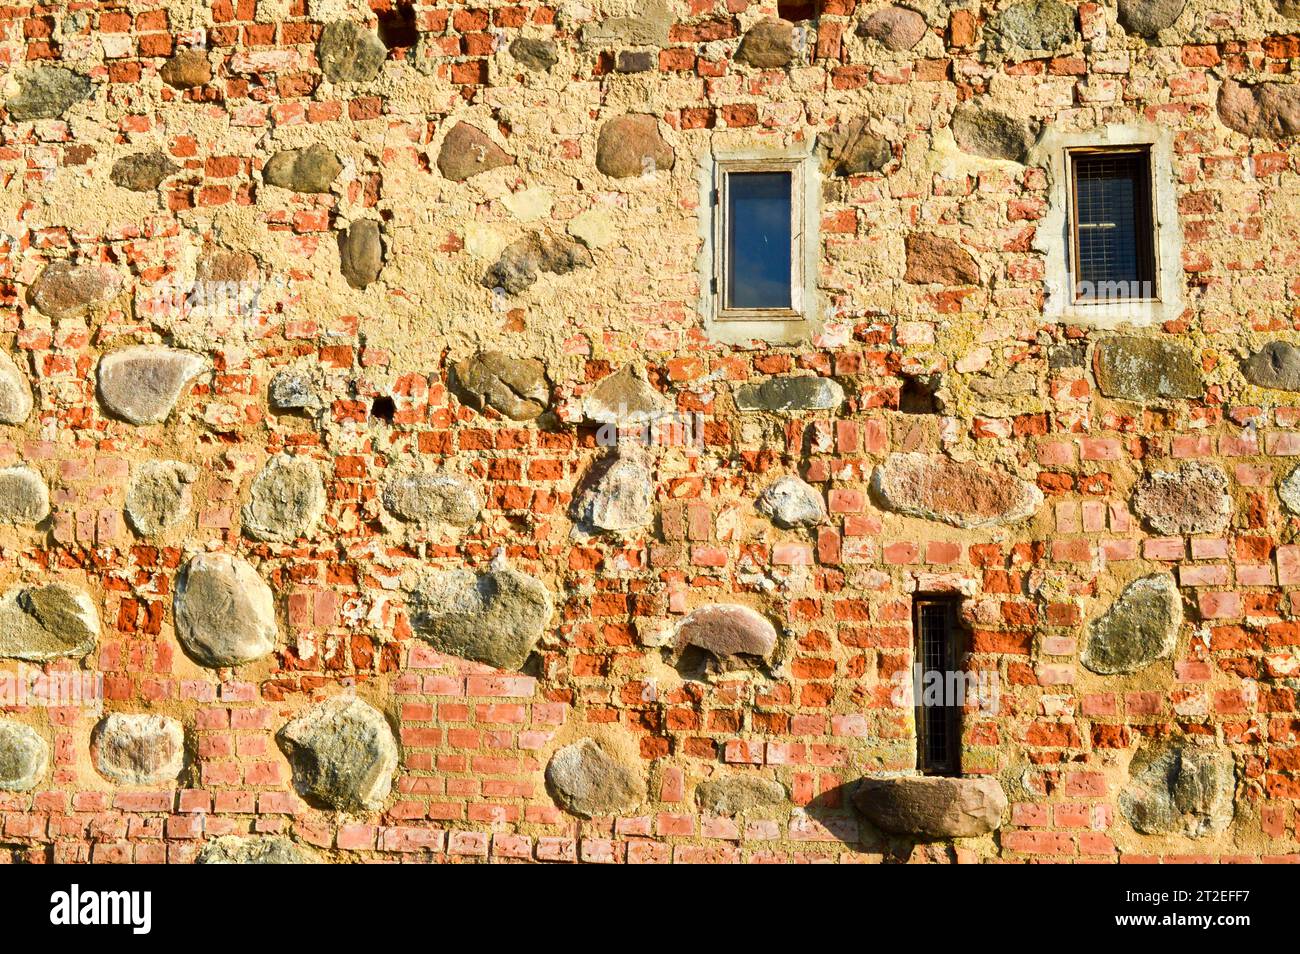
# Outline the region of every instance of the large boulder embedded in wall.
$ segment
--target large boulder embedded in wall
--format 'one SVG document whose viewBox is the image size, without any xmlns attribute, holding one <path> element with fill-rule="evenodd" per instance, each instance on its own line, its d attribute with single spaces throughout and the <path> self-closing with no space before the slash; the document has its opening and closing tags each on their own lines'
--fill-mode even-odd
<svg viewBox="0 0 1300 954">
<path fill-rule="evenodd" d="M 235 666 L 263 657 L 275 649 L 277 634 L 273 593 L 253 567 L 241 559 L 224 553 L 202 553 L 193 557 L 178 574 L 174 598 L 174 612 L 177 637 L 185 651 L 199 663 L 213 668 Z"/>
<path fill-rule="evenodd" d="M 1013 117 L 990 107 L 968 102 L 958 106 L 952 115 L 951 128 L 955 142 L 965 152 L 987 158 L 1023 163 L 1037 135 L 1028 122 Z"/>
<path fill-rule="evenodd" d="M 311 534 L 323 513 L 326 505 L 326 494 L 319 466 L 310 460 L 281 453 L 270 459 L 252 482 L 248 501 L 242 509 L 243 532 L 256 540 L 289 542 Z"/>
<path fill-rule="evenodd" d="M 309 802 L 334 809 L 358 811 L 380 808 L 389 794 L 399 758 L 397 742 L 391 728 L 381 712 L 356 697 L 337 696 L 315 706 L 283 727 L 276 738 L 290 761 L 294 788 Z"/>
<path fill-rule="evenodd" d="M 501 290 L 510 295 L 518 294 L 535 284 L 542 272 L 558 275 L 567 274 L 579 268 L 587 268 L 593 265 L 593 256 L 586 246 L 569 238 L 546 232 L 530 233 L 507 246 L 498 259 L 487 271 L 481 283 L 484 287 Z"/>
<path fill-rule="evenodd" d="M 1128 33 L 1152 39 L 1162 30 L 1172 27 L 1186 6 L 1186 0 L 1118 0 L 1118 22 Z"/>
<path fill-rule="evenodd" d="M 1250 355 L 1242 364 L 1243 376 L 1252 384 L 1259 387 L 1279 390 L 1300 391 L 1300 347 L 1281 341 L 1272 341 Z"/>
<path fill-rule="evenodd" d="M 1104 396 L 1143 404 L 1174 399 L 1194 399 L 1204 395 L 1205 386 L 1200 365 L 1190 349 L 1179 343 L 1153 338 L 1133 336 L 1120 336 L 1106 339 L 1097 345 L 1095 353 L 1095 370 L 1098 387 Z"/>
<path fill-rule="evenodd" d="M 0 524 L 33 526 L 44 520 L 50 514 L 50 501 L 48 488 L 41 474 L 34 469 L 23 465 L 0 469 Z"/>
<path fill-rule="evenodd" d="M 1235 767 L 1231 754 L 1210 745 L 1200 745 L 1190 741 L 1148 744 L 1138 751 L 1129 766 L 1130 781 L 1119 795 L 1119 811 L 1137 831 L 1145 834 L 1202 837 L 1222 831 L 1231 823 L 1234 813 Z"/>
<path fill-rule="evenodd" d="M 514 421 L 531 420 L 537 417 L 547 408 L 550 398 L 550 388 L 546 378 L 544 365 L 536 359 L 519 359 L 500 352 L 482 352 L 453 365 L 453 385 L 463 401 L 478 410 L 490 407 Z"/>
<path fill-rule="evenodd" d="M 267 161 L 262 172 L 264 181 L 268 184 L 300 193 L 319 194 L 330 192 L 332 184 L 343 168 L 336 153 L 325 144 L 315 144 L 304 148 L 279 151 Z"/>
<path fill-rule="evenodd" d="M 695 800 L 702 810 L 711 814 L 730 817 L 738 815 L 760 815 L 788 807 L 789 798 L 785 788 L 779 781 L 747 772 L 733 772 L 701 781 L 695 791 Z"/>
<path fill-rule="evenodd" d="M 956 286 L 978 284 L 980 280 L 978 266 L 971 254 L 955 240 L 927 233 L 910 233 L 905 239 L 906 268 L 904 278 L 906 282 L 916 284 L 937 284 Z"/>
<path fill-rule="evenodd" d="M 159 70 L 159 77 L 168 85 L 178 89 L 184 90 L 205 85 L 212 80 L 212 70 L 206 51 L 199 49 L 184 49 L 173 55 Z"/>
<path fill-rule="evenodd" d="M 672 169 L 675 163 L 675 150 L 661 135 L 657 117 L 646 114 L 630 114 L 608 120 L 601 126 L 597 142 L 596 165 L 600 172 L 613 178 L 627 178 Z"/>
<path fill-rule="evenodd" d="M 589 528 L 613 532 L 629 532 L 648 526 L 653 521 L 654 483 L 645 462 L 639 456 L 623 452 L 597 464 L 574 499 L 573 512 L 575 519 Z"/>
<path fill-rule="evenodd" d="M 144 714 L 111 713 L 101 720 L 92 732 L 91 751 L 96 770 L 106 778 L 119 784 L 138 785 L 173 783 L 184 766 L 184 733 L 180 722 L 167 716 Z"/>
<path fill-rule="evenodd" d="M 1173 577 L 1165 573 L 1142 577 L 1129 584 L 1105 612 L 1090 624 L 1080 660 L 1087 669 L 1103 675 L 1134 673 L 1157 660 L 1170 657 L 1174 652 L 1183 618 L 1182 599 Z"/>
<path fill-rule="evenodd" d="M 478 174 L 513 163 L 512 158 L 483 132 L 477 128 L 465 122 L 458 122 L 444 137 L 437 160 L 438 169 L 445 178 L 454 181 L 464 181 Z"/>
<path fill-rule="evenodd" d="M 198 864 L 249 864 L 258 865 L 281 864 L 315 864 L 319 860 L 314 853 L 305 850 L 283 835 L 250 836 L 246 837 L 229 835 L 208 840 L 194 861 Z"/>
<path fill-rule="evenodd" d="M 1036 486 L 997 467 L 973 462 L 960 462 L 943 455 L 901 453 L 889 455 L 885 462 L 874 469 L 872 488 L 879 503 L 888 510 L 967 528 L 1011 524 L 1030 517 L 1036 513 L 1045 498 Z"/>
<path fill-rule="evenodd" d="M 364 218 L 355 221 L 346 229 L 338 233 L 338 244 L 340 260 L 340 271 L 350 287 L 362 291 L 377 279 L 385 264 L 383 236 L 380 223 L 374 219 Z"/>
<path fill-rule="evenodd" d="M 673 638 L 674 649 L 680 654 L 691 648 L 706 653 L 712 667 L 723 671 L 748 668 L 771 658 L 777 646 L 777 631 L 768 619 L 746 606 L 735 604 L 712 604 L 697 608 L 681 620 L 675 627 Z"/>
<path fill-rule="evenodd" d="M 979 836 L 998 829 L 1008 802 L 1000 784 L 992 777 L 961 778 L 932 776 L 901 777 L 861 779 L 852 803 L 873 825 L 887 833 L 910 836 L 926 840 L 937 840 Z"/>
<path fill-rule="evenodd" d="M 49 762 L 49 746 L 42 735 L 26 724 L 0 717 L 0 791 L 26 792 L 35 787 L 45 775 Z"/>
<path fill-rule="evenodd" d="M 647 792 L 645 779 L 640 772 L 609 753 L 594 739 L 583 739 L 556 751 L 549 761 L 546 770 L 546 780 L 554 796 L 565 811 L 586 818 L 624 813 L 633 810 L 645 800 Z"/>
<path fill-rule="evenodd" d="M 121 286 L 121 278 L 112 268 L 96 263 L 75 264 L 65 261 L 57 261 L 45 266 L 27 291 L 27 301 L 48 317 L 58 319 L 83 317 L 93 308 L 111 301 L 117 294 Z"/>
<path fill-rule="evenodd" d="M 125 500 L 125 511 L 131 524 L 138 533 L 145 536 L 159 535 L 178 525 L 189 515 L 192 501 L 191 488 L 198 475 L 198 469 L 190 464 L 178 461 L 163 460 L 143 462 L 133 468 Z"/>
<path fill-rule="evenodd" d="M 208 364 L 204 358 L 194 352 L 153 345 L 124 348 L 105 355 L 99 360 L 97 376 L 99 397 L 107 410 L 114 415 L 135 425 L 163 422 L 169 415 L 184 389 Z"/>
<path fill-rule="evenodd" d="M 87 593 L 61 583 L 51 583 L 40 586 L 11 588 L 0 598 L 0 657 L 36 662 L 44 662 L 63 657 L 82 657 L 93 651 L 99 634 L 100 624 L 94 602 Z"/>
<path fill-rule="evenodd" d="M 868 118 L 861 117 L 840 124 L 818 135 L 818 145 L 825 155 L 824 169 L 839 176 L 845 177 L 881 171 L 893 157 L 892 147 L 885 138 L 871 131 Z"/>
<path fill-rule="evenodd" d="M 1132 503 L 1134 510 L 1153 531 L 1167 535 L 1183 535 L 1197 533 L 1218 533 L 1226 528 L 1232 515 L 1232 500 L 1228 493 L 1228 479 L 1221 468 L 1213 464 L 1201 462 L 1185 462 L 1174 471 L 1153 471 L 1138 482 L 1134 489 Z"/>
<path fill-rule="evenodd" d="M 870 14 L 857 28 L 858 35 L 875 39 L 888 49 L 895 52 L 906 52 L 914 48 L 928 32 L 928 27 L 924 16 L 915 10 L 902 6 L 887 6 L 879 9 Z"/>
<path fill-rule="evenodd" d="M 383 489 L 382 498 L 385 509 L 401 520 L 421 524 L 444 524 L 461 528 L 467 527 L 476 522 L 483 503 L 475 489 L 458 476 L 448 474 L 410 472 L 396 475 L 388 480 Z"/>
<path fill-rule="evenodd" d="M 88 98 L 93 90 L 91 80 L 85 75 L 60 67 L 38 67 L 16 73 L 14 79 L 18 88 L 17 93 L 6 100 L 5 105 L 10 120 L 18 122 L 29 120 L 57 119 L 74 104 Z"/>
<path fill-rule="evenodd" d="M 790 64 L 795 57 L 794 24 L 788 21 L 772 18 L 767 18 L 758 22 L 747 31 L 741 41 L 735 57 L 737 61 L 760 69 L 781 68 Z"/>
<path fill-rule="evenodd" d="M 441 652 L 484 663 L 505 670 L 517 670 L 522 667 L 549 623 L 553 612 L 552 596 L 541 581 L 508 566 L 499 558 L 487 572 L 480 575 L 465 569 L 437 572 L 424 579 L 409 595 L 412 628 Z"/>
<path fill-rule="evenodd" d="M 1300 84 L 1280 82 L 1265 82 L 1254 85 L 1244 85 L 1226 78 L 1221 85 L 1217 102 L 1218 114 L 1224 125 L 1247 136 L 1255 138 L 1282 139 L 1300 134 Z"/>
<path fill-rule="evenodd" d="M 180 168 L 168 155 L 160 150 L 152 150 L 126 156 L 116 161 L 110 172 L 110 179 L 116 186 L 137 192 L 151 192 L 157 188 L 163 180 L 178 172 Z"/>
<path fill-rule="evenodd" d="M 756 502 L 756 508 L 778 526 L 787 529 L 815 526 L 825 522 L 828 517 L 825 504 L 819 491 L 796 476 L 788 474 L 778 479 L 763 490 Z"/>
<path fill-rule="evenodd" d="M 843 387 L 833 379 L 814 375 L 799 375 L 795 376 L 768 378 L 757 384 L 746 383 L 735 390 L 735 401 L 738 409 L 743 412 L 794 412 L 838 409 L 845 399 Z"/>
<path fill-rule="evenodd" d="M 1077 36 L 1075 7 L 1055 0 L 1023 0 L 1001 10 L 985 27 L 985 34 L 993 49 L 1003 52 L 1015 50 L 1038 51 L 1054 51 L 1074 41 Z"/>
<path fill-rule="evenodd" d="M 22 424 L 30 416 L 33 406 L 33 397 L 28 379 L 13 360 L 6 352 L 0 351 L 0 424 Z"/>
<path fill-rule="evenodd" d="M 548 72 L 559 60 L 554 41 L 526 37 L 517 37 L 509 46 L 510 55 L 519 63 L 533 72 Z"/>
<path fill-rule="evenodd" d="M 359 23 L 348 21 L 335 21 L 325 25 L 317 45 L 317 55 L 323 73 L 331 83 L 348 82 L 364 83 L 373 80 L 378 74 L 387 56 L 387 48 L 377 35 Z"/>
<path fill-rule="evenodd" d="M 643 424 L 656 419 L 670 410 L 670 404 L 647 380 L 643 371 L 638 365 L 630 364 L 604 378 L 583 398 L 583 412 L 585 419 L 592 422 L 620 425 Z"/>
</svg>

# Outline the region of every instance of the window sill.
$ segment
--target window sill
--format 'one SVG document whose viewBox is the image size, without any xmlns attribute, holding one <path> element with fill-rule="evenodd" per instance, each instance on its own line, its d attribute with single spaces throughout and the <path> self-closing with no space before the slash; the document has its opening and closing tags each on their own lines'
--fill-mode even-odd
<svg viewBox="0 0 1300 954">
<path fill-rule="evenodd" d="M 791 309 L 728 309 L 719 311 L 716 320 L 721 322 L 732 321 L 798 321 L 806 318 L 802 312 Z"/>
</svg>

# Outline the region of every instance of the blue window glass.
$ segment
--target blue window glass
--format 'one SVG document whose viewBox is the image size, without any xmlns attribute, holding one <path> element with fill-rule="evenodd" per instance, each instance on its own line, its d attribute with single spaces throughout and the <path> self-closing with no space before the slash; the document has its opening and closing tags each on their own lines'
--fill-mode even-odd
<svg viewBox="0 0 1300 954">
<path fill-rule="evenodd" d="M 790 309 L 792 305 L 792 173 L 786 172 L 738 172 L 729 174 L 727 188 L 727 244 L 726 307 L 733 309 Z"/>
</svg>

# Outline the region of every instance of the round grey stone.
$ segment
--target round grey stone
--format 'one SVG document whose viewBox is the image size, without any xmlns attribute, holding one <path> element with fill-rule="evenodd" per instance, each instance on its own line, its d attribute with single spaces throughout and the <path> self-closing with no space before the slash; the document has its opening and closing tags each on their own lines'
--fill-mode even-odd
<svg viewBox="0 0 1300 954">
<path fill-rule="evenodd" d="M 0 791 L 24 792 L 33 789 L 44 778 L 49 762 L 49 747 L 44 737 L 29 725 L 10 719 L 0 718 Z"/>
<path fill-rule="evenodd" d="M 178 171 L 180 167 L 172 161 L 168 155 L 159 150 L 154 150 L 125 156 L 115 162 L 110 172 L 110 180 L 119 187 L 138 192 L 149 192 L 157 189 L 161 182 Z"/>
<path fill-rule="evenodd" d="M 724 671 L 747 668 L 757 661 L 764 661 L 771 657 L 777 645 L 777 632 L 769 620 L 749 607 L 737 604 L 710 604 L 695 609 L 676 625 L 673 638 L 674 647 L 680 653 L 692 646 L 708 654 L 713 668 Z"/>
<path fill-rule="evenodd" d="M 508 50 L 513 58 L 528 69 L 535 72 L 547 72 L 558 62 L 555 44 L 550 41 L 533 38 L 520 37 L 513 40 Z"/>
<path fill-rule="evenodd" d="M 654 483 L 643 462 L 630 456 L 619 456 L 598 465 L 574 501 L 575 518 L 590 528 L 614 532 L 629 532 L 648 526 L 653 520 Z"/>
<path fill-rule="evenodd" d="M 191 486 L 198 476 L 198 469 L 183 461 L 146 461 L 134 468 L 125 501 L 125 511 L 132 525 L 138 533 L 147 536 L 159 535 L 178 525 L 189 515 L 191 507 Z"/>
<path fill-rule="evenodd" d="M 11 121 L 20 121 L 58 118 L 74 104 L 86 99 L 91 95 L 92 85 L 88 76 L 60 67 L 38 67 L 17 74 L 15 78 L 19 88 L 17 93 L 6 101 L 5 105 Z"/>
<path fill-rule="evenodd" d="M 27 300 L 46 316 L 56 319 L 84 317 L 94 308 L 110 301 L 116 296 L 121 285 L 119 276 L 110 268 L 96 263 L 73 264 L 66 261 L 51 262 L 44 268 L 28 290 Z"/>
<path fill-rule="evenodd" d="M 283 150 L 275 154 L 263 167 L 263 180 L 269 184 L 301 193 L 318 194 L 330 192 L 332 184 L 343 168 L 335 152 L 321 143 L 298 149 Z"/>
<path fill-rule="evenodd" d="M 314 853 L 305 850 L 285 836 L 220 836 L 207 842 L 195 860 L 196 864 L 316 864 L 318 860 Z"/>
<path fill-rule="evenodd" d="M 1182 598 L 1172 576 L 1163 573 L 1142 577 L 1129 584 L 1104 614 L 1091 623 L 1081 657 L 1082 664 L 1091 671 L 1105 675 L 1136 672 L 1157 660 L 1167 658 L 1173 654 L 1183 619 Z"/>
<path fill-rule="evenodd" d="M 1155 37 L 1160 31 L 1172 27 L 1186 7 L 1186 0 L 1118 0 L 1118 21 L 1128 33 L 1149 38 Z"/>
<path fill-rule="evenodd" d="M 275 649 L 277 634 L 273 593 L 251 565 L 236 557 L 221 553 L 205 553 L 194 556 L 178 574 L 174 598 L 175 627 L 178 640 L 187 653 L 203 665 L 215 668 L 239 665 L 265 656 Z"/>
<path fill-rule="evenodd" d="M 501 290 L 512 295 L 519 294 L 535 283 L 542 272 L 560 275 L 593 265 L 593 256 L 587 247 L 566 237 L 543 232 L 526 235 L 507 246 L 499 258 L 487 271 L 481 283 L 484 287 Z"/>
<path fill-rule="evenodd" d="M 613 178 L 627 178 L 672 169 L 675 163 L 675 151 L 661 135 L 657 117 L 646 114 L 630 114 L 611 119 L 603 124 L 598 136 L 596 164 L 599 171 Z"/>
<path fill-rule="evenodd" d="M 360 24 L 352 21 L 338 21 L 327 24 L 323 29 L 317 47 L 317 55 L 326 78 L 333 83 L 347 82 L 366 83 L 376 78 L 387 56 L 387 48 L 376 34 Z"/>
<path fill-rule="evenodd" d="M 988 23 L 984 31 L 994 49 L 1005 52 L 1018 49 L 1033 51 L 1054 51 L 1074 41 L 1077 35 L 1075 7 L 1054 0 L 1024 0 L 1003 10 Z"/>
<path fill-rule="evenodd" d="M 630 364 L 603 379 L 583 399 L 583 413 L 587 421 L 619 425 L 642 424 L 652 421 L 668 412 L 670 408 L 669 402 L 650 384 L 640 366 Z"/>
<path fill-rule="evenodd" d="M 845 401 L 845 394 L 842 386 L 832 379 L 813 375 L 768 378 L 759 384 L 745 384 L 736 389 L 735 398 L 738 409 L 744 412 L 762 411 L 781 412 L 795 412 L 815 410 L 835 410 Z"/>
<path fill-rule="evenodd" d="M 829 518 L 820 492 L 796 476 L 788 475 L 780 478 L 763 491 L 756 504 L 759 511 L 769 517 L 776 525 L 788 529 L 817 526 Z"/>
<path fill-rule="evenodd" d="M 184 766 L 184 733 L 181 724 L 174 719 L 162 715 L 111 713 L 100 721 L 92 732 L 92 754 L 96 770 L 106 778 L 121 784 L 142 785 L 174 782 Z"/>
<path fill-rule="evenodd" d="M 163 422 L 168 417 L 184 389 L 206 366 L 206 361 L 199 355 L 188 351 L 153 345 L 124 348 L 104 355 L 98 365 L 98 391 L 100 399 L 109 412 L 122 419 L 137 425 Z"/>
<path fill-rule="evenodd" d="M 1200 462 L 1185 462 L 1175 471 L 1158 471 L 1150 473 L 1136 485 L 1131 501 L 1135 511 L 1155 532 L 1167 535 L 1182 535 L 1194 533 L 1218 533 L 1227 527 L 1232 514 L 1232 500 L 1228 493 L 1228 480 L 1224 472 L 1216 465 Z"/>
<path fill-rule="evenodd" d="M 900 6 L 888 6 L 875 11 L 857 28 L 859 35 L 874 38 L 888 49 L 895 52 L 906 52 L 914 48 L 927 33 L 928 27 L 924 16 L 918 12 L 909 8 Z"/>
<path fill-rule="evenodd" d="M 574 815 L 588 818 L 630 812 L 645 800 L 647 792 L 645 779 L 640 772 L 614 758 L 592 739 L 582 739 L 555 752 L 546 768 L 546 780 L 553 794 L 563 809 Z"/>
<path fill-rule="evenodd" d="M 352 288 L 362 291 L 377 279 L 384 266 L 384 246 L 380 224 L 376 220 L 367 218 L 355 221 L 345 230 L 339 231 L 338 238 L 341 273 Z"/>
<path fill-rule="evenodd" d="M 999 828 L 1008 802 L 1000 783 L 993 777 L 957 778 L 929 776 L 863 778 L 853 797 L 853 806 L 880 830 L 927 841 L 981 836 Z"/>
<path fill-rule="evenodd" d="M 100 623 L 94 603 L 88 594 L 61 583 L 51 583 L 41 586 L 12 588 L 0 597 L 0 657 L 40 662 L 66 657 L 81 658 L 94 650 L 99 633 Z"/>
<path fill-rule="evenodd" d="M 1036 137 L 1026 122 L 1016 119 L 996 110 L 971 103 L 963 103 L 954 111 L 951 127 L 955 141 L 963 151 L 987 158 L 1007 160 L 1022 164 Z"/>
<path fill-rule="evenodd" d="M 24 465 L 18 465 L 0 470 L 0 523 L 15 525 L 37 525 L 50 514 L 50 501 L 48 488 L 40 472 Z"/>
<path fill-rule="evenodd" d="M 460 397 L 469 405 L 479 410 L 490 407 L 513 420 L 531 420 L 539 416 L 549 404 L 550 391 L 542 362 L 534 359 L 518 359 L 500 352 L 482 352 L 454 365 L 453 383 Z"/>
<path fill-rule="evenodd" d="M 320 408 L 324 403 L 317 392 L 315 379 L 309 371 L 302 369 L 285 369 L 276 373 L 269 384 L 268 397 L 271 405 L 277 409 L 286 411 L 297 410 L 315 410 Z"/>
<path fill-rule="evenodd" d="M 842 177 L 861 175 L 881 171 L 893 158 L 892 148 L 885 138 L 870 131 L 869 118 L 861 117 L 837 126 L 819 135 L 819 146 L 825 152 L 827 169 Z"/>
<path fill-rule="evenodd" d="M 765 18 L 757 23 L 746 32 L 736 53 L 736 60 L 759 69 L 784 68 L 795 59 L 794 24 L 788 21 L 774 18 Z"/>
<path fill-rule="evenodd" d="M 1279 390 L 1300 391 L 1300 348 L 1284 341 L 1271 341 L 1249 356 L 1242 366 L 1243 374 L 1250 383 L 1260 387 Z"/>
<path fill-rule="evenodd" d="M 1234 815 L 1235 766 L 1230 753 L 1211 746 L 1189 742 L 1153 743 L 1140 749 L 1129 766 L 1130 781 L 1119 795 L 1120 812 L 1138 832 L 1155 835 L 1181 835 L 1194 838 L 1204 837 L 1226 830 Z"/>
<path fill-rule="evenodd" d="M 730 817 L 738 815 L 758 815 L 788 806 L 788 795 L 784 786 L 778 781 L 753 774 L 736 772 L 702 781 L 696 788 L 695 799 L 703 810 L 712 814 Z"/>
<path fill-rule="evenodd" d="M 7 424 L 11 425 L 24 423 L 30 415 L 33 408 L 33 397 L 27 378 L 10 356 L 6 352 L 0 351 L 0 424 Z"/>
<path fill-rule="evenodd" d="M 1290 514 L 1300 516 L 1300 465 L 1296 465 L 1281 482 L 1278 489 L 1278 495 L 1283 505 Z"/>
<path fill-rule="evenodd" d="M 290 761 L 294 787 L 306 799 L 315 804 L 335 809 L 356 811 L 380 808 L 389 793 L 398 762 L 397 742 L 388 723 L 379 711 L 359 699 L 336 696 L 314 707 L 282 728 L 276 737 Z"/>
<path fill-rule="evenodd" d="M 442 523 L 457 527 L 467 527 L 475 522 L 482 507 L 482 501 L 472 487 L 463 480 L 453 475 L 424 473 L 399 474 L 388 481 L 383 492 L 383 502 L 386 509 L 400 519 L 418 523 Z"/>
<path fill-rule="evenodd" d="M 1095 364 L 1097 384 L 1103 395 L 1142 404 L 1148 404 L 1183 398 L 1199 398 L 1204 394 L 1205 386 L 1200 364 L 1189 348 L 1177 342 L 1137 336 L 1118 336 L 1103 341 L 1096 347 Z"/>
<path fill-rule="evenodd" d="M 281 454 L 269 460 L 251 484 L 249 501 L 242 509 L 244 534 L 258 540 L 288 542 L 311 534 L 325 509 L 326 495 L 320 469 L 312 460 Z"/>
</svg>

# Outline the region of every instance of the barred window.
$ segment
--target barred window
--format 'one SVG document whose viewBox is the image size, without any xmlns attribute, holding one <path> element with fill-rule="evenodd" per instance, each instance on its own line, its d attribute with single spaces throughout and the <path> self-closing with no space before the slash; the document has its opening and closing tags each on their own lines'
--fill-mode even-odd
<svg viewBox="0 0 1300 954">
<path fill-rule="evenodd" d="M 961 713 L 964 700 L 960 688 L 962 681 L 960 635 L 957 619 L 957 601 L 949 596 L 918 596 L 913 607 L 915 645 L 914 668 L 915 716 L 917 735 L 917 767 L 922 774 L 948 776 L 961 774 Z"/>
<path fill-rule="evenodd" d="M 1152 300 L 1157 298 L 1154 226 L 1152 212 L 1150 154 L 1148 149 L 1111 149 L 1103 150 L 1075 150 L 1070 153 L 1072 212 L 1071 234 L 1074 266 L 1074 301 L 1081 302 Z"/>
</svg>

